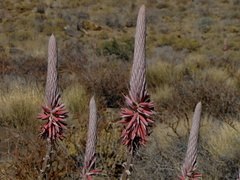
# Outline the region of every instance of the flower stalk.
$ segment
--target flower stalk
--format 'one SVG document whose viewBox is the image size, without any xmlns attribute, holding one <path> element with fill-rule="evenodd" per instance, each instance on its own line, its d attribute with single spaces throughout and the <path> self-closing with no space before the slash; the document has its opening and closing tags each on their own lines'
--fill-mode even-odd
<svg viewBox="0 0 240 180">
<path fill-rule="evenodd" d="M 43 125 L 41 127 L 41 132 L 39 136 L 42 138 L 47 140 L 47 149 L 42 168 L 40 176 L 40 179 L 48 178 L 46 177 L 47 171 L 47 167 L 51 166 L 48 164 L 53 150 L 53 147 L 58 139 L 62 139 L 67 136 L 63 133 L 67 128 L 65 120 L 68 116 L 67 117 L 67 112 L 64 107 L 65 105 L 62 103 L 60 103 L 60 94 L 58 84 L 58 70 L 57 72 L 58 64 L 57 50 L 56 41 L 54 35 L 52 35 L 49 40 L 48 51 L 48 63 L 47 76 L 45 92 L 45 100 L 46 104 L 45 106 L 41 106 L 43 110 L 43 114 L 38 114 L 37 118 L 47 122 Z"/>
<path fill-rule="evenodd" d="M 199 131 L 200 127 L 201 113 L 202 105 L 200 101 L 196 106 L 194 111 L 192 127 L 191 127 L 189 139 L 188 144 L 187 151 L 183 166 L 182 167 L 182 176 L 177 176 L 182 180 L 184 180 L 188 179 L 193 180 L 197 180 L 202 175 L 195 173 L 195 171 L 197 167 L 197 150 Z"/>
<path fill-rule="evenodd" d="M 154 106 L 153 101 L 150 100 L 150 96 L 147 92 L 146 85 L 146 55 L 145 51 L 146 37 L 146 28 L 145 7 L 146 6 L 142 5 L 139 11 L 137 21 L 135 40 L 134 54 L 131 77 L 130 80 L 130 86 L 129 95 L 125 95 L 125 101 L 127 108 L 122 108 L 120 116 L 122 117 L 121 123 L 127 124 L 122 132 L 121 137 L 123 140 L 123 145 L 127 146 L 129 154 L 128 153 L 127 163 L 122 178 L 124 180 L 126 180 L 129 174 L 129 170 L 132 158 L 140 146 L 144 146 L 147 141 L 147 137 L 150 134 L 148 128 L 154 121 L 149 117 L 154 114 L 153 110 Z"/>
<path fill-rule="evenodd" d="M 95 153 L 96 153 L 97 135 L 98 120 L 97 113 L 97 109 L 95 100 L 93 95 L 90 101 L 89 107 L 90 107 L 89 119 L 88 136 L 85 153 L 83 168 L 82 173 L 82 178 L 85 180 L 92 180 L 92 179 L 91 175 L 95 175 L 99 173 L 102 170 L 91 170 L 92 166 L 93 167 L 96 160 Z"/>
</svg>

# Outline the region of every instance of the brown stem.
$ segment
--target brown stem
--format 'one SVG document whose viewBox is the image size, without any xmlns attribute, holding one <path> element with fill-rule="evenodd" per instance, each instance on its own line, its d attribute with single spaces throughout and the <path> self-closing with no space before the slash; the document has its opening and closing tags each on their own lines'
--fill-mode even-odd
<svg viewBox="0 0 240 180">
<path fill-rule="evenodd" d="M 39 180 L 48 179 L 46 178 L 47 174 L 46 176 L 47 173 L 50 169 L 49 164 L 49 160 L 50 162 L 53 147 L 51 142 L 50 139 L 47 139 L 47 149 L 45 157 L 43 162 L 42 169 L 41 168 L 40 173 Z"/>
<path fill-rule="evenodd" d="M 122 176 L 121 180 L 127 180 L 130 172 L 130 168 L 132 160 L 132 155 L 134 155 L 130 152 L 128 155 L 126 164 L 124 172 Z"/>
</svg>

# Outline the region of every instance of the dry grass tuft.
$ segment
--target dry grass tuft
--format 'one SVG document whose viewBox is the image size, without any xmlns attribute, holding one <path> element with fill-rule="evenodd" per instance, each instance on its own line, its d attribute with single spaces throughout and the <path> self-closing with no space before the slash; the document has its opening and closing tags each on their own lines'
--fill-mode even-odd
<svg viewBox="0 0 240 180">
<path fill-rule="evenodd" d="M 69 86 L 63 91 L 63 98 L 66 103 L 67 109 L 69 109 L 69 112 L 74 115 L 77 116 L 82 114 L 86 112 L 87 110 L 86 103 L 88 100 L 87 92 L 86 91 L 83 86 L 82 86 L 79 84 L 73 84 Z"/>
<path fill-rule="evenodd" d="M 156 87 L 154 91 L 151 94 L 152 99 L 154 99 L 154 101 L 159 102 L 167 100 L 172 98 L 174 90 L 175 90 L 174 86 L 170 85 L 166 85 L 168 84 L 161 86 L 160 87 Z"/>
<path fill-rule="evenodd" d="M 148 83 L 150 87 L 160 87 L 166 84 L 172 84 L 177 77 L 178 79 L 179 74 L 177 70 L 174 65 L 165 61 L 162 61 L 160 60 L 155 63 L 150 65 L 147 70 L 147 77 Z"/>
<path fill-rule="evenodd" d="M 39 108 L 39 104 L 40 104 L 43 97 L 41 96 L 42 90 L 40 89 L 36 86 L 32 85 L 28 86 L 24 86 L 16 84 L 11 88 L 10 88 L 8 92 L 1 92 L 0 102 L 4 105 L 0 107 L 0 120 L 2 125 L 21 129 L 26 129 L 31 130 L 36 128 L 38 123 L 35 123 L 36 118 L 36 114 Z"/>
<path fill-rule="evenodd" d="M 234 122 L 231 127 L 230 125 L 225 123 L 217 129 L 216 130 L 209 138 L 208 141 L 209 147 L 209 151 L 215 158 L 219 159 L 226 158 L 226 157 L 233 160 L 237 157 L 240 157 L 240 151 L 239 153 L 240 146 L 239 139 L 240 133 L 239 128 L 240 130 L 240 123 L 236 120 L 238 119 L 234 119 Z"/>
</svg>

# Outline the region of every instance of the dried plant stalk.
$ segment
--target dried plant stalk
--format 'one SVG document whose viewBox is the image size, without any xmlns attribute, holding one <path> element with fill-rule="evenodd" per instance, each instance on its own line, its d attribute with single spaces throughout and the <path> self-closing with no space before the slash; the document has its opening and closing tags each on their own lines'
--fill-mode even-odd
<svg viewBox="0 0 240 180">
<path fill-rule="evenodd" d="M 56 40 L 54 36 L 52 35 L 49 40 L 48 53 L 48 62 L 47 79 L 46 83 L 45 96 L 46 106 L 41 106 L 44 111 L 44 113 L 42 114 L 38 114 L 37 118 L 43 120 L 48 120 L 46 121 L 48 122 L 41 126 L 41 131 L 40 135 L 43 139 L 47 139 L 47 144 L 48 142 L 47 148 L 46 155 L 44 159 L 43 166 L 41 172 L 40 179 L 41 179 L 45 178 L 46 174 L 46 170 L 48 166 L 48 163 L 51 157 L 51 153 L 53 149 L 53 146 L 55 142 L 59 137 L 61 139 L 66 136 L 63 134 L 64 129 L 67 129 L 65 121 L 65 118 L 67 118 L 67 111 L 65 111 L 64 104 L 60 104 L 60 95 L 58 85 L 58 74 L 57 70 L 58 64 L 57 51 Z"/>
<path fill-rule="evenodd" d="M 91 180 L 91 175 L 98 173 L 101 170 L 94 170 L 90 171 L 93 166 L 96 160 L 95 153 L 96 153 L 97 135 L 98 120 L 97 113 L 97 109 L 95 101 L 94 96 L 93 96 L 90 101 L 90 106 L 89 104 L 90 109 L 89 118 L 88 137 L 86 147 L 84 161 L 82 175 L 83 179 L 90 180 Z"/>
<path fill-rule="evenodd" d="M 194 171 L 196 170 L 197 166 L 197 150 L 199 131 L 200 127 L 201 113 L 202 105 L 200 101 L 196 106 L 195 109 L 193 117 L 193 121 L 191 129 L 189 138 L 187 151 L 183 166 L 182 167 L 182 176 L 179 176 L 180 179 L 184 180 L 187 178 L 192 179 L 196 179 L 197 177 L 201 177 L 201 175 L 195 173 Z"/>
</svg>

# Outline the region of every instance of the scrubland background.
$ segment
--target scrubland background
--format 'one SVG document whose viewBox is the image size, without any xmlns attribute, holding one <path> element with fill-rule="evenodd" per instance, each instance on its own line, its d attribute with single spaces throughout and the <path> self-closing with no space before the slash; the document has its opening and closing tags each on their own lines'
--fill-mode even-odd
<svg viewBox="0 0 240 180">
<path fill-rule="evenodd" d="M 59 143 L 53 157 L 53 166 L 49 179 L 78 179 L 80 175 L 85 147 L 88 122 L 88 106 L 91 95 L 95 95 L 99 113 L 99 121 L 96 169 L 103 169 L 102 174 L 94 179 L 119 179 L 127 154 L 126 149 L 121 144 L 120 134 L 123 126 L 117 122 L 120 118 L 120 107 L 124 107 L 124 99 L 123 94 L 127 94 L 133 55 L 135 27 L 138 10 L 142 4 L 146 4 L 147 16 L 147 77 L 148 89 L 155 104 L 155 121 L 147 146 L 141 149 L 133 162 L 132 179 L 144 180 L 149 179 L 177 179 L 186 152 L 188 135 L 191 126 L 193 111 L 196 104 L 201 101 L 203 105 L 203 109 L 201 125 L 198 164 L 198 172 L 202 174 L 204 179 L 236 179 L 238 175 L 238 169 L 240 165 L 240 107 L 239 103 L 240 87 L 240 1 L 236 0 L 134 0 L 48 0 L 44 1 L 34 0 L 0 0 L 0 164 L 0 179 L 29 180 L 37 179 L 46 147 L 46 142 L 38 138 L 42 122 L 36 119 L 36 114 L 42 112 L 40 105 L 44 103 L 44 90 L 47 66 L 47 46 L 49 36 L 53 33 L 57 38 L 59 57 L 59 77 L 63 100 L 69 112 L 68 125 L 68 138 Z M 222 50 L 225 38 L 228 46 L 227 52 Z"/>
</svg>

